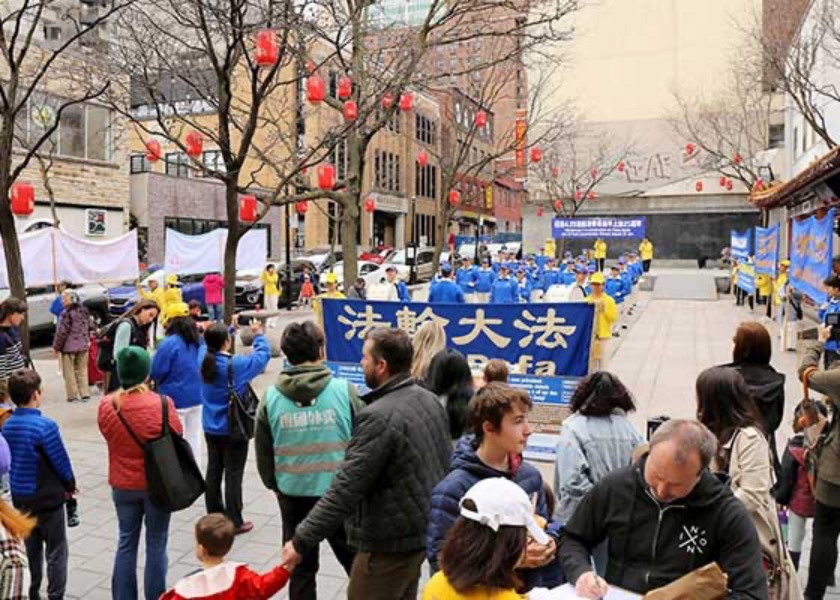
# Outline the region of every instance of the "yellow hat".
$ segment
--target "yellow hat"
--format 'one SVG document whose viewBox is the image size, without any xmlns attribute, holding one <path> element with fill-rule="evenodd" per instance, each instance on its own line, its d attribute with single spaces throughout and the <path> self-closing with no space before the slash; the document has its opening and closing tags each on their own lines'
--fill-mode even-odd
<svg viewBox="0 0 840 600">
<path fill-rule="evenodd" d="M 605 283 L 605 279 L 603 273 L 599 272 L 595 272 L 597 273 L 592 274 L 589 280 L 590 284 L 599 284 L 603 285 Z"/>
<path fill-rule="evenodd" d="M 337 274 L 333 272 L 331 272 L 326 275 L 325 283 L 332 283 L 337 284 L 338 282 Z"/>
<path fill-rule="evenodd" d="M 166 281 L 168 285 L 180 285 L 180 283 L 177 275 L 175 274 L 171 274 L 167 276 Z"/>
<path fill-rule="evenodd" d="M 189 316 L 189 306 L 185 303 L 181 302 L 170 305 L 166 309 L 166 316 L 168 320 L 179 317 L 185 317 Z"/>
<path fill-rule="evenodd" d="M 782 260 L 780 264 L 782 265 L 780 266 L 790 266 L 790 261 L 788 260 Z"/>
</svg>

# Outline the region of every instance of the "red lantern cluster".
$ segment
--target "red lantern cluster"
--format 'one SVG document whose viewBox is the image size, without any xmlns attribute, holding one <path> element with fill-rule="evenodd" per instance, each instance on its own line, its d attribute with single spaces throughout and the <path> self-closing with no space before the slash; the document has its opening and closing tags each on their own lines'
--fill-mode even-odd
<svg viewBox="0 0 840 600">
<path fill-rule="evenodd" d="M 260 67 L 270 67 L 276 64 L 279 59 L 279 47 L 276 32 L 270 29 L 264 29 L 257 32 L 255 41 L 256 45 L 255 62 Z"/>
<path fill-rule="evenodd" d="M 487 123 L 487 113 L 483 110 L 478 110 L 475 115 L 475 125 L 479 128 L 483 128 Z"/>
<path fill-rule="evenodd" d="M 203 148 L 203 137 L 198 131 L 192 131 L 187 134 L 185 141 L 186 153 L 189 157 L 197 158 L 201 156 Z"/>
<path fill-rule="evenodd" d="M 257 220 L 257 200 L 255 196 L 251 195 L 245 195 L 240 197 L 239 204 L 239 217 L 241 221 L 253 223 Z"/>
<path fill-rule="evenodd" d="M 541 162 L 543 155 L 542 150 L 538 147 L 533 147 L 530 154 L 531 162 L 537 163 Z"/>
<path fill-rule="evenodd" d="M 32 184 L 24 182 L 15 182 L 11 187 L 11 210 L 14 215 L 19 216 L 28 216 L 32 214 L 34 210 L 35 200 L 35 190 Z"/>
<path fill-rule="evenodd" d="M 539 217 L 543 217 L 544 215 L 544 210 L 542 206 L 538 206 L 536 210 L 536 216 Z"/>
<path fill-rule="evenodd" d="M 375 204 L 375 200 L 372 198 L 367 198 L 364 203 L 364 210 L 368 213 L 373 213 L 375 210 L 376 205 Z"/>
<path fill-rule="evenodd" d="M 698 193 L 703 191 L 703 182 L 701 181 L 697 181 L 695 185 L 695 189 Z"/>
<path fill-rule="evenodd" d="M 149 162 L 154 163 L 162 158 L 162 154 L 161 145 L 159 141 L 153 139 L 146 142 L 145 146 L 146 148 L 146 158 Z"/>
<path fill-rule="evenodd" d="M 689 157 L 693 155 L 696 149 L 695 145 L 692 143 L 687 143 L 685 146 L 685 154 Z"/>
<path fill-rule="evenodd" d="M 317 104 L 321 102 L 325 99 L 326 91 L 326 87 L 323 78 L 316 74 L 313 74 L 308 77 L 306 84 L 307 99 L 310 103 Z"/>
<path fill-rule="evenodd" d="M 429 158 L 427 152 L 423 151 L 420 151 L 417 156 L 417 161 L 420 167 L 426 167 L 429 163 Z"/>
<path fill-rule="evenodd" d="M 412 110 L 414 106 L 414 97 L 412 92 L 407 91 L 402 93 L 399 102 L 399 108 L 404 112 L 408 112 Z"/>
<path fill-rule="evenodd" d="M 337 92 L 338 98 L 344 100 L 349 98 L 352 94 L 352 81 L 348 76 L 343 76 L 338 79 L 337 86 Z"/>
<path fill-rule="evenodd" d="M 394 95 L 390 92 L 385 92 L 382 97 L 382 107 L 386 110 L 390 109 L 394 103 Z"/>
<path fill-rule="evenodd" d="M 461 195 L 459 191 L 454 189 L 449 192 L 448 199 L 450 206 L 457 206 L 460 202 Z"/>
<path fill-rule="evenodd" d="M 305 201 L 298 201 L 295 205 L 295 209 L 298 214 L 301 215 L 305 215 L 308 209 L 308 203 Z"/>
<path fill-rule="evenodd" d="M 617 166 L 617 170 L 622 173 L 625 172 L 626 168 L 626 165 L 624 161 L 620 161 Z"/>
<path fill-rule="evenodd" d="M 318 165 L 317 174 L 317 179 L 318 187 L 322 190 L 332 190 L 335 185 L 335 166 L 328 163 Z"/>
<path fill-rule="evenodd" d="M 357 119 L 358 115 L 358 107 L 356 102 L 352 100 L 349 100 L 344 103 L 343 112 L 344 119 L 348 121 L 353 121 Z"/>
</svg>

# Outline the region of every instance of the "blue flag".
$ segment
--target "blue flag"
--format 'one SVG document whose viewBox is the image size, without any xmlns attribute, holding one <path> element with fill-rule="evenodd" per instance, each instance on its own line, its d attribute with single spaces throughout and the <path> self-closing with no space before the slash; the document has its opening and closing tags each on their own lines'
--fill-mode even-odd
<svg viewBox="0 0 840 600">
<path fill-rule="evenodd" d="M 755 255 L 755 272 L 775 278 L 777 273 L 778 263 L 779 239 L 779 224 L 769 228 L 755 227 L 755 242 L 756 246 Z"/>
<path fill-rule="evenodd" d="M 819 220 L 815 215 L 801 221 L 792 220 L 792 235 L 790 281 L 793 288 L 807 295 L 817 303 L 827 302 L 828 297 L 822 283 L 831 274 L 832 258 L 833 229 L 836 210 L 832 209 Z"/>
<path fill-rule="evenodd" d="M 732 257 L 739 259 L 739 261 L 746 261 L 751 254 L 750 233 L 749 229 L 742 233 L 732 230 L 731 232 L 730 247 Z"/>
</svg>

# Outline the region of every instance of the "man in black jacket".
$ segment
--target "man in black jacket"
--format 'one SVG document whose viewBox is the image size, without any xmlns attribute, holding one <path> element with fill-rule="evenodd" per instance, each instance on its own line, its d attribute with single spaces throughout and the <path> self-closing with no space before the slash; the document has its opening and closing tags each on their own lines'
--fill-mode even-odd
<svg viewBox="0 0 840 600">
<path fill-rule="evenodd" d="M 297 565 L 304 549 L 316 546 L 344 522 L 349 544 L 358 551 L 352 567 L 348 589 L 348 600 L 416 599 L 421 565 L 425 557 L 426 534 L 432 489 L 447 474 L 452 448 L 446 411 L 435 396 L 418 385 L 409 376 L 413 353 L 410 337 L 403 331 L 394 329 L 374 329 L 364 343 L 362 363 L 366 384 L 373 390 L 361 399 L 368 405 L 358 413 L 345 457 L 330 487 L 296 530 L 294 537 L 283 549 L 283 563 Z"/>
<path fill-rule="evenodd" d="M 757 534 L 743 505 L 708 468 L 717 448 L 716 438 L 701 423 L 685 420 L 671 420 L 662 425 L 653 436 L 649 454 L 634 465 L 611 473 L 597 483 L 580 504 L 561 537 L 559 554 L 564 571 L 582 598 L 602 598 L 608 583 L 642 594 L 665 585 L 709 563 L 716 562 L 727 575 L 730 600 L 758 600 L 767 598 L 768 591 Z M 608 564 L 605 582 L 592 571 L 590 552 L 605 539 L 609 540 Z"/>
</svg>

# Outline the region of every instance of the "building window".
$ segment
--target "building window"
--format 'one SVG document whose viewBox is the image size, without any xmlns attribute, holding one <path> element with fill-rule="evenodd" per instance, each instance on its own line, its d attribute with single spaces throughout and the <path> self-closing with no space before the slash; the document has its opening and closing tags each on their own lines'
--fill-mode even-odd
<svg viewBox="0 0 840 600">
<path fill-rule="evenodd" d="M 111 111 L 104 107 L 91 104 L 77 104 L 66 107 L 62 112 L 58 127 L 51 137 L 41 148 L 41 152 L 50 152 L 56 155 L 107 161 L 112 160 L 112 122 Z M 46 131 L 53 127 L 60 106 L 68 100 L 40 93 L 31 95 L 24 107 L 18 112 L 19 117 L 16 123 L 16 134 L 20 142 L 27 146 L 37 143 Z"/>
<path fill-rule="evenodd" d="M 130 173 L 132 174 L 143 173 L 151 171 L 151 166 L 145 155 L 146 154 L 133 154 L 130 158 Z"/>
<path fill-rule="evenodd" d="M 222 154 L 220 150 L 208 150 L 203 152 L 202 159 L 203 166 L 208 171 L 207 176 L 211 172 L 216 172 L 224 174 L 226 172 L 226 168 Z"/>
<path fill-rule="evenodd" d="M 784 124 L 775 124 L 769 126 L 769 133 L 768 146 L 770 149 L 783 147 L 784 143 L 785 131 Z"/>
<path fill-rule="evenodd" d="M 336 167 L 336 176 L 337 180 L 345 180 L 347 176 L 348 158 L 346 140 L 341 140 L 333 150 L 333 163 Z"/>
<path fill-rule="evenodd" d="M 437 180 L 437 167 L 433 165 L 428 165 L 423 167 L 415 163 L 415 193 L 422 198 L 437 199 L 437 192 L 436 188 Z"/>
<path fill-rule="evenodd" d="M 390 192 L 398 192 L 402 191 L 400 156 L 386 151 L 376 150 L 374 154 L 374 184 L 377 189 Z"/>
<path fill-rule="evenodd" d="M 417 141 L 430 145 L 435 143 L 436 133 L 436 123 L 430 119 L 416 112 L 415 117 L 415 137 Z"/>
<path fill-rule="evenodd" d="M 167 153 L 165 159 L 165 171 L 167 175 L 181 178 L 185 178 L 189 177 L 189 160 L 184 153 L 177 152 L 175 153 Z"/>
<path fill-rule="evenodd" d="M 793 147 L 794 158 L 798 157 L 799 153 L 799 131 L 798 127 L 794 128 L 793 138 L 794 148 Z"/>
</svg>

